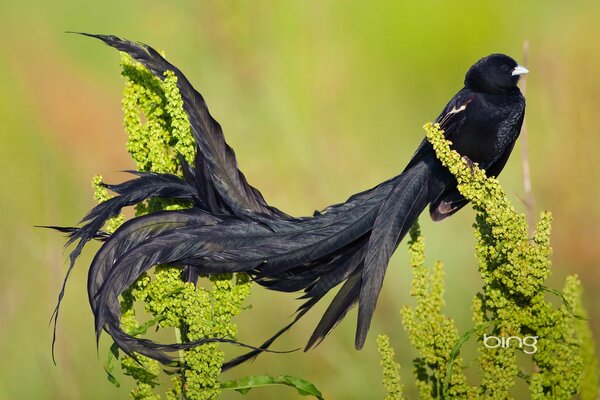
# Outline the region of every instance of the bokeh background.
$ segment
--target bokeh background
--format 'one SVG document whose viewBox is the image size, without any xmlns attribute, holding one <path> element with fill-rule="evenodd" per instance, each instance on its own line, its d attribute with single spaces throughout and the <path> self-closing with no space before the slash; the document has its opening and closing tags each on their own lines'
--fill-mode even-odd
<svg viewBox="0 0 600 400">
<path fill-rule="evenodd" d="M 399 173 L 422 138 L 421 124 L 434 119 L 450 97 L 461 88 L 465 70 L 480 57 L 502 51 L 521 61 L 523 40 L 530 41 L 527 118 L 535 211 L 553 211 L 553 272 L 550 285 L 559 289 L 568 273 L 579 273 L 585 288 L 585 300 L 597 340 L 600 336 L 600 303 L 598 299 L 600 243 L 600 25 L 600 1 L 380 1 L 210 1 L 104 0 L 99 2 L 25 1 L 0 4 L 0 137 L 1 205 L 0 246 L 0 399 L 86 399 L 127 398 L 127 389 L 115 389 L 106 379 L 102 367 L 109 343 L 104 336 L 97 352 L 85 289 L 86 271 L 92 252 L 85 252 L 69 282 L 58 329 L 57 367 L 51 362 L 49 319 L 66 267 L 61 235 L 32 227 L 37 224 L 75 224 L 94 203 L 89 179 L 99 173 L 112 183 L 126 178 L 120 171 L 134 166 L 125 151 L 120 109 L 121 85 L 118 54 L 97 41 L 63 33 L 68 30 L 115 34 L 145 42 L 165 51 L 205 96 L 214 116 L 219 120 L 246 176 L 274 205 L 296 215 L 306 215 Z M 264 373 L 297 375 L 313 381 L 329 399 L 376 399 L 384 397 L 374 336 L 382 332 L 389 334 L 398 354 L 406 387 L 412 391 L 411 360 L 415 355 L 400 324 L 399 307 L 410 302 L 406 247 L 402 244 L 392 260 L 365 350 L 353 350 L 354 312 L 313 352 L 265 356 L 226 375 L 230 377 Z M 447 270 L 447 309 L 463 332 L 470 327 L 470 301 L 480 285 L 473 249 L 473 210 L 467 209 L 439 225 L 422 218 L 430 260 L 443 259 Z M 285 324 L 298 303 L 291 294 L 269 293 L 257 286 L 250 300 L 254 308 L 239 318 L 240 339 L 257 344 Z M 525 210 L 519 145 L 500 179 L 519 209 Z M 281 340 L 275 348 L 286 349 L 303 346 L 324 307 L 323 303 Z M 249 392 L 248 399 L 298 398 L 291 388 L 266 388 Z M 238 393 L 226 393 L 224 399 L 241 398 Z"/>
</svg>

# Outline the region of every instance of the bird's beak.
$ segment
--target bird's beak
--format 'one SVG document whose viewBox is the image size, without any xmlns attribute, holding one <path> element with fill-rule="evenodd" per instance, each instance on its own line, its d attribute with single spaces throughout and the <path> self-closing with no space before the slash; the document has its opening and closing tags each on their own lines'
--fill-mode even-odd
<svg viewBox="0 0 600 400">
<path fill-rule="evenodd" d="M 516 76 L 525 74 L 529 73 L 529 70 L 524 67 L 520 65 L 517 65 L 513 70 L 511 74 L 512 76 Z"/>
</svg>

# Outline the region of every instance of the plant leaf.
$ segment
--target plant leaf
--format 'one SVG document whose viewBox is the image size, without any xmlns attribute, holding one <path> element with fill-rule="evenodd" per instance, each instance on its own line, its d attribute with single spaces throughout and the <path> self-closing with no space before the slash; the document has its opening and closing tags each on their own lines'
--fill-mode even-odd
<svg viewBox="0 0 600 400">
<path fill-rule="evenodd" d="M 258 375 L 254 376 L 249 376 L 234 380 L 227 381 L 220 384 L 220 389 L 235 390 L 243 394 L 254 388 L 275 385 L 286 385 L 296 388 L 299 394 L 305 396 L 313 396 L 320 400 L 324 400 L 324 399 L 320 391 L 311 383 L 303 379 L 287 375 L 276 376 L 262 375 Z"/>
<path fill-rule="evenodd" d="M 562 292 L 562 291 L 545 286 L 542 286 L 542 289 L 559 297 L 560 297 L 564 305 L 573 318 L 580 320 L 587 321 L 590 319 L 577 314 L 576 314 L 573 308 L 573 307 L 566 298 Z"/>
<path fill-rule="evenodd" d="M 143 324 L 136 328 L 128 332 L 128 334 L 132 336 L 136 336 L 146 334 L 147 330 L 151 327 L 165 319 L 167 317 L 161 316 L 159 316 L 155 318 L 147 321 Z"/>
<path fill-rule="evenodd" d="M 441 397 L 444 398 L 444 396 L 447 391 L 450 380 L 450 377 L 452 373 L 452 369 L 454 361 L 458 355 L 463 344 L 469 340 L 474 334 L 479 332 L 499 322 L 496 320 L 492 320 L 479 324 L 463 334 L 455 343 L 450 355 L 450 358 L 447 364 L 446 374 L 442 383 L 442 388 Z"/>
<path fill-rule="evenodd" d="M 114 365 L 113 361 L 119 357 L 119 353 L 118 346 L 114 343 L 110 346 L 110 351 L 107 357 L 107 359 L 104 365 L 104 369 L 106 372 L 108 381 L 118 388 L 120 387 L 120 383 L 117 379 L 112 373 L 114 369 L 115 365 Z"/>
</svg>

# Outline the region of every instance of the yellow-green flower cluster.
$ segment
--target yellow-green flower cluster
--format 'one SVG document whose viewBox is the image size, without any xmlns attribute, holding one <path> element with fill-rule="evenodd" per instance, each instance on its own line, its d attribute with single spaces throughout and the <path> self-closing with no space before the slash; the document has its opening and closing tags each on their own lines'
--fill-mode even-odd
<svg viewBox="0 0 600 400">
<path fill-rule="evenodd" d="M 386 395 L 384 400 L 400 400 L 404 398 L 403 393 L 403 387 L 401 383 L 399 370 L 400 366 L 395 360 L 395 354 L 394 350 L 391 346 L 387 335 L 377 335 L 377 344 L 381 359 L 380 364 L 383 368 L 383 383 L 386 390 Z"/>
<path fill-rule="evenodd" d="M 484 171 L 472 165 L 453 150 L 437 125 L 428 124 L 424 127 L 428 139 L 432 144 L 440 161 L 457 178 L 459 192 L 471 201 L 477 213 L 475 228 L 477 257 L 484 286 L 473 302 L 475 326 L 489 325 L 492 329 L 486 334 L 501 338 L 517 337 L 522 340 L 511 340 L 507 346 L 485 346 L 480 335 L 479 362 L 482 374 L 481 393 L 485 398 L 498 399 L 510 398 L 510 391 L 514 386 L 516 377 L 522 377 L 529 385 L 532 399 L 569 399 L 578 393 L 586 354 L 594 349 L 582 343 L 587 326 L 577 319 L 572 305 L 580 305 L 580 286 L 577 280 L 569 278 L 564 290 L 564 304 L 558 309 L 546 300 L 544 283 L 550 272 L 550 238 L 551 216 L 549 212 L 542 212 L 533 237 L 530 237 L 524 215 L 516 212 L 496 179 L 487 177 Z M 535 350 L 524 351 L 522 339 L 528 337 L 537 338 Z M 517 353 L 522 353 L 529 357 L 528 361 L 518 364 Z"/>
<path fill-rule="evenodd" d="M 140 171 L 148 171 L 176 173 L 180 172 L 174 151 L 181 153 L 190 163 L 194 160 L 194 144 L 187 115 L 183 109 L 183 103 L 176 84 L 177 79 L 173 72 L 166 72 L 164 80 L 157 79 L 149 70 L 126 54 L 122 52 L 122 74 L 125 78 L 125 86 L 123 94 L 122 105 L 124 116 L 124 125 L 128 135 L 127 149 L 130 153 Z"/>
<path fill-rule="evenodd" d="M 600 373 L 596 356 L 595 345 L 591 331 L 588 322 L 588 315 L 581 302 L 582 295 L 581 284 L 577 275 L 567 276 L 564 291 L 564 295 L 572 308 L 563 311 L 574 313 L 577 317 L 574 328 L 576 337 L 580 339 L 583 368 L 581 378 L 579 397 L 583 400 L 597 400 L 600 392 Z"/>
<path fill-rule="evenodd" d="M 163 328 L 170 327 L 177 329 L 179 337 L 184 341 L 193 341 L 208 337 L 236 338 L 237 333 L 236 327 L 232 322 L 232 318 L 241 312 L 244 300 L 249 293 L 250 281 L 246 274 L 238 274 L 234 280 L 232 275 L 211 277 L 212 291 L 201 287 L 196 288 L 194 284 L 182 280 L 178 268 L 160 266 L 155 268 L 153 277 L 145 275 L 138 280 L 133 292 L 134 300 L 145 305 L 146 311 L 157 318 L 158 325 Z M 219 349 L 217 343 L 210 343 L 184 352 L 185 367 L 179 375 L 172 378 L 173 387 L 168 394 L 176 399 L 182 387 L 186 387 L 186 398 L 194 400 L 199 399 L 215 399 L 220 394 L 218 377 L 224 358 L 224 352 Z"/>
<path fill-rule="evenodd" d="M 425 266 L 425 248 L 424 239 L 421 235 L 418 223 L 414 224 L 410 231 L 409 251 L 410 257 L 409 263 L 413 274 L 411 289 L 411 294 L 416 300 L 416 306 L 412 308 L 405 305 L 401 310 L 402 322 L 409 335 L 410 340 L 419 353 L 419 357 L 414 360 L 416 383 L 421 399 L 430 399 L 446 397 L 465 398 L 474 398 L 478 389 L 467 386 L 466 378 L 462 372 L 463 362 L 461 357 L 453 354 L 453 348 L 459 339 L 458 332 L 453 320 L 442 313 L 442 309 L 445 304 L 443 297 L 444 293 L 444 273 L 442 263 L 436 262 L 432 271 Z"/>
<path fill-rule="evenodd" d="M 244 300 L 249 293 L 250 281 L 246 274 L 238 274 L 234 280 L 232 274 L 210 277 L 213 286 L 210 292 L 199 288 L 195 291 L 187 290 L 183 292 L 183 305 L 185 310 L 186 338 L 191 341 L 201 339 L 205 337 L 221 337 L 236 338 L 237 334 L 236 326 L 231 321 L 233 317 L 241 312 Z M 187 368 L 178 382 L 185 382 L 187 392 L 185 397 L 193 400 L 200 399 L 211 399 L 219 396 L 219 385 L 218 376 L 210 373 L 213 369 L 220 369 L 224 359 L 224 353 L 218 349 L 217 343 L 211 343 L 186 351 L 185 360 Z"/>
<path fill-rule="evenodd" d="M 596 400 L 598 392 L 598 371 L 593 340 L 581 301 L 581 285 L 576 276 L 569 276 L 562 291 L 549 289 L 543 285 L 550 273 L 550 242 L 551 214 L 543 211 L 531 238 L 524 215 L 516 212 L 496 179 L 487 177 L 485 172 L 451 149 L 451 142 L 445 139 L 438 125 L 426 124 L 424 128 L 439 160 L 456 177 L 460 193 L 471 202 L 477 213 L 475 225 L 476 251 L 483 283 L 482 291 L 475 295 L 472 303 L 474 327 L 460 337 L 452 320 L 442 314 L 444 285 L 442 264 L 437 263 L 431 272 L 424 265 L 424 244 L 417 224 L 411 229 L 409 246 L 410 262 L 413 271 L 412 294 L 418 302 L 414 308 L 404 307 L 402 311 L 402 321 L 419 356 L 414 362 L 414 370 L 421 399 L 453 398 L 468 399 L 499 399 L 524 398 L 523 389 L 516 389 L 515 380 L 521 379 L 528 385 L 530 399 L 571 399 L 576 395 L 585 400 Z M 473 335 L 477 337 L 479 348 L 480 386 L 468 386 L 462 370 L 463 361 L 459 355 L 460 346 Z M 562 306 L 556 307 L 545 298 L 550 294 L 562 298 Z M 484 340 L 484 335 L 493 337 L 491 344 Z"/>
<path fill-rule="evenodd" d="M 92 178 L 92 186 L 94 189 L 94 198 L 100 203 L 101 203 L 109 199 L 110 197 L 106 188 L 102 186 L 102 175 L 97 175 Z M 107 220 L 105 228 L 108 233 L 114 232 L 124 221 L 124 215 L 120 215 Z"/>
<path fill-rule="evenodd" d="M 145 333 L 148 327 L 155 324 L 161 328 L 174 328 L 177 340 L 185 342 L 209 337 L 236 338 L 237 329 L 231 318 L 240 313 L 251 286 L 250 278 L 245 274 L 215 276 L 203 281 L 208 287 L 198 287 L 181 279 L 181 268 L 158 265 L 152 275 L 144 274 L 124 294 L 121 301 L 122 315 L 121 323 L 126 332 L 136 335 Z M 122 64 L 125 86 L 122 103 L 125 130 L 128 134 L 127 148 L 140 171 L 164 172 L 182 175 L 177 155 L 182 155 L 189 163 L 193 163 L 195 148 L 190 126 L 177 85 L 177 77 L 170 71 L 166 72 L 163 80 L 158 79 L 147 69 L 127 55 L 122 54 Z M 216 399 L 220 394 L 218 381 L 225 355 L 216 343 L 209 343 L 181 353 L 182 365 L 180 372 L 171 378 L 172 386 L 166 393 L 168 399 Z M 156 361 L 138 355 L 138 362 L 127 356 L 121 357 L 121 368 L 136 381 L 136 386 L 129 395 L 135 399 L 155 399 L 161 397 L 154 393 L 160 373 L 160 365 Z M 174 210 L 189 207 L 185 202 L 160 199 L 153 199 L 137 206 L 136 216 L 159 210 Z M 93 180 L 97 201 L 106 201 L 109 197 L 98 176 Z M 152 319 L 144 324 L 138 322 L 134 306 L 140 302 Z M 106 228 L 112 233 L 123 221 L 123 215 L 110 220 Z"/>
<path fill-rule="evenodd" d="M 124 127 L 128 135 L 127 148 L 136 164 L 138 171 L 148 171 L 181 175 L 182 171 L 177 158 L 177 154 L 182 155 L 189 164 L 193 162 L 195 152 L 194 141 L 187 115 L 183 109 L 183 101 L 177 87 L 177 78 L 172 71 L 166 71 L 164 80 L 160 80 L 141 64 L 133 60 L 129 55 L 122 53 L 122 74 L 125 78 L 125 85 L 122 102 Z M 143 204 L 138 205 L 136 215 L 140 215 L 160 210 L 174 210 L 189 206 L 186 202 L 162 199 L 153 199 Z"/>
</svg>

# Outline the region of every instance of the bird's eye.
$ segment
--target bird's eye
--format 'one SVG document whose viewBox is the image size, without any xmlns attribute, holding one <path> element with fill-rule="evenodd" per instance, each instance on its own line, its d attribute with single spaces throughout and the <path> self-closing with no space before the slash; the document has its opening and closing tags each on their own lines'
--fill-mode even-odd
<svg viewBox="0 0 600 400">
<path fill-rule="evenodd" d="M 510 67 L 508 65 L 504 64 L 500 66 L 501 70 L 506 71 L 510 70 Z"/>
</svg>

